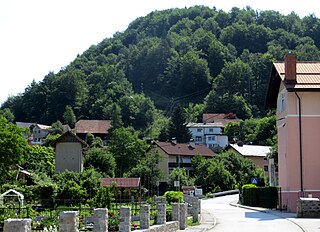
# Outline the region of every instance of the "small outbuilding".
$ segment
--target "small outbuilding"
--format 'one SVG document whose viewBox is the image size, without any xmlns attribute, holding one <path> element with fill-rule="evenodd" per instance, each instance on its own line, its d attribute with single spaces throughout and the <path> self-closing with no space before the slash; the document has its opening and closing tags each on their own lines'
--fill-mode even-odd
<svg viewBox="0 0 320 232">
<path fill-rule="evenodd" d="M 63 134 L 51 143 L 51 145 L 56 148 L 55 149 L 56 172 L 62 172 L 67 170 L 71 171 L 82 172 L 83 170 L 83 152 L 87 147 L 87 145 L 85 141 L 81 139 L 71 131 L 67 131 L 67 132 Z"/>
</svg>

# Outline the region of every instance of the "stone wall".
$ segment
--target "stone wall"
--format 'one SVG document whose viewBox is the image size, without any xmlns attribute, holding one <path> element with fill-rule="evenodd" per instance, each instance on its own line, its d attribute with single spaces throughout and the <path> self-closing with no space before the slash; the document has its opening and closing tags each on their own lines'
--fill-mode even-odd
<svg viewBox="0 0 320 232">
<path fill-rule="evenodd" d="M 317 198 L 299 198 L 301 199 L 297 200 L 297 217 L 302 218 L 320 218 L 320 200 Z"/>
<path fill-rule="evenodd" d="M 142 232 L 174 232 L 178 230 L 179 230 L 179 222 L 177 221 L 172 221 L 170 222 L 165 223 L 167 224 L 157 225 L 152 226 L 148 229 L 143 229 L 137 230 L 135 231 Z"/>
</svg>

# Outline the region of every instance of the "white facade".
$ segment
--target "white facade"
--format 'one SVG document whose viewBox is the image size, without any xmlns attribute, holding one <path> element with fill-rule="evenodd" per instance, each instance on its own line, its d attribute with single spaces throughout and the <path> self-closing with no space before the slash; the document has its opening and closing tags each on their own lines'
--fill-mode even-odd
<svg viewBox="0 0 320 232">
<path fill-rule="evenodd" d="M 228 136 L 224 135 L 223 132 L 223 125 L 220 123 L 189 123 L 187 126 L 189 129 L 191 133 L 194 140 L 195 144 L 202 144 L 209 148 L 218 147 L 225 148 L 228 144 Z"/>
</svg>

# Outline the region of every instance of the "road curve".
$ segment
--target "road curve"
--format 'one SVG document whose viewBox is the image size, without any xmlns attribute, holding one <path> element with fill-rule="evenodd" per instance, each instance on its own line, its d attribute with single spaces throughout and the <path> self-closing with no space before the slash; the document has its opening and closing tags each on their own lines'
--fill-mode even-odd
<svg viewBox="0 0 320 232">
<path fill-rule="evenodd" d="M 279 232 L 277 231 L 286 232 L 304 232 L 301 228 L 294 223 L 286 219 L 277 216 L 272 214 L 254 211 L 253 210 L 236 207 L 230 205 L 231 202 L 236 202 L 238 199 L 238 195 L 228 195 L 230 196 L 218 197 L 211 199 L 202 200 L 201 206 L 203 211 L 207 212 L 214 217 L 216 221 L 215 226 L 207 231 L 222 232 Z"/>
</svg>

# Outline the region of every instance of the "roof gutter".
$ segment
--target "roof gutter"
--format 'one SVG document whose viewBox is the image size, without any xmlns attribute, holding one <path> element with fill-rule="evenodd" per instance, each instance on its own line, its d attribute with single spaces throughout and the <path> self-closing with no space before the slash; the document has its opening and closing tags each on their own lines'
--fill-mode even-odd
<svg viewBox="0 0 320 232">
<path fill-rule="evenodd" d="M 300 190 L 302 194 L 302 197 L 304 194 L 303 175 L 303 160 L 302 143 L 302 125 L 301 108 L 301 99 L 297 92 L 294 92 L 298 100 L 298 105 L 299 123 L 299 144 L 300 162 Z"/>
</svg>

